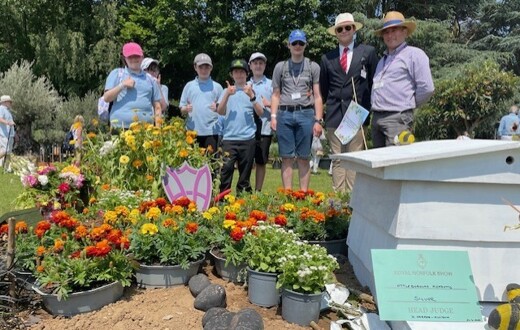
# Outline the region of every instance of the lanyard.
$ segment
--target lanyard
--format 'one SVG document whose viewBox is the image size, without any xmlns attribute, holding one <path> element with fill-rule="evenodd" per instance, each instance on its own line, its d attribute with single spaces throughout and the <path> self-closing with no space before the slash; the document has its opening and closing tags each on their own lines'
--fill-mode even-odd
<svg viewBox="0 0 520 330">
<path fill-rule="evenodd" d="M 298 76 L 298 77 L 296 80 L 293 73 L 293 69 L 291 67 L 293 63 L 292 60 L 289 60 L 289 71 L 292 79 L 295 86 L 297 86 L 300 80 L 302 72 L 303 72 L 305 62 L 305 58 L 302 62 Z"/>
<path fill-rule="evenodd" d="M 383 69 L 382 71 L 380 80 L 383 80 L 383 78 L 386 72 L 390 66 L 400 53 L 403 49 L 407 47 L 407 44 L 405 44 L 399 51 L 395 53 L 390 62 L 386 66 L 386 60 L 388 56 L 388 55 L 385 56 L 383 60 Z"/>
</svg>

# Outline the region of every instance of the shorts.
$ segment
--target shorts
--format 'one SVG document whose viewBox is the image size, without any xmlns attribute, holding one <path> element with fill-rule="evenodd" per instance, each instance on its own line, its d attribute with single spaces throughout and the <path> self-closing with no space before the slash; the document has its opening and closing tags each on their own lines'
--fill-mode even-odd
<svg viewBox="0 0 520 330">
<path fill-rule="evenodd" d="M 295 111 L 289 111 L 279 110 L 278 113 L 276 130 L 278 139 L 279 153 L 281 158 L 292 158 L 296 157 L 300 159 L 310 159 L 311 153 L 311 146 L 313 134 L 313 129 L 315 121 L 313 108 L 308 108 Z"/>
<path fill-rule="evenodd" d="M 256 139 L 255 158 L 255 163 L 259 165 L 263 165 L 267 164 L 269 156 L 269 151 L 272 139 L 272 135 L 263 135 Z"/>
</svg>

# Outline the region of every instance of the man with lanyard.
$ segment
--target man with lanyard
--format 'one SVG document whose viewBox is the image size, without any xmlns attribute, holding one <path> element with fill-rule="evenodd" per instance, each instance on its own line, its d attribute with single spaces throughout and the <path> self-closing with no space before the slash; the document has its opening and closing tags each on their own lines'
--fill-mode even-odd
<svg viewBox="0 0 520 330">
<path fill-rule="evenodd" d="M 323 106 L 319 86 L 320 66 L 304 57 L 304 53 L 307 42 L 305 33 L 300 30 L 295 30 L 290 33 L 288 45 L 291 55 L 289 60 L 279 62 L 275 67 L 272 79 L 273 93 L 271 107 L 271 128 L 277 132 L 279 154 L 282 159 L 282 181 L 284 189 L 292 189 L 292 167 L 295 157 L 297 161 L 299 174 L 299 189 L 307 192 L 310 179 L 310 161 L 312 136 L 322 136 Z"/>
<path fill-rule="evenodd" d="M 320 88 L 326 107 L 325 125 L 326 129 L 326 136 L 333 154 L 336 154 L 364 150 L 364 144 L 363 131 L 360 129 L 350 142 L 343 145 L 335 133 L 343 118 L 351 101 L 355 100 L 368 111 L 371 107 L 370 95 L 372 86 L 372 81 L 378 61 L 375 48 L 369 45 L 355 44 L 354 37 L 357 31 L 363 27 L 361 23 L 355 22 L 352 13 L 343 13 L 336 16 L 335 25 L 326 30 L 337 37 L 339 46 L 321 57 Z M 352 191 L 355 179 L 355 171 L 346 168 L 342 165 L 340 160 L 332 160 L 332 180 L 334 192 L 341 192 Z M 370 121 L 368 116 L 365 122 L 367 128 Z M 353 99 L 355 94 L 357 99 Z"/>
<path fill-rule="evenodd" d="M 249 65 L 252 75 L 250 82 L 258 101 L 260 102 L 264 109 L 262 117 L 255 116 L 255 120 L 257 125 L 255 157 L 256 169 L 255 178 L 256 176 L 255 187 L 255 191 L 261 191 L 264 182 L 267 164 L 272 137 L 271 120 L 271 114 L 270 110 L 272 91 L 272 81 L 264 75 L 267 59 L 265 55 L 259 52 L 255 52 L 250 56 Z"/>
<path fill-rule="evenodd" d="M 197 73 L 197 77 L 186 84 L 181 95 L 179 106 L 182 114 L 187 115 L 186 124 L 186 129 L 197 131 L 197 141 L 200 147 L 207 148 L 209 152 L 216 152 L 220 133 L 219 116 L 217 113 L 217 102 L 222 94 L 223 90 L 222 86 L 218 83 L 212 80 L 211 73 L 213 67 L 211 57 L 204 53 L 199 53 L 194 59 L 194 69 Z"/>
<path fill-rule="evenodd" d="M 382 147 L 394 144 L 394 137 L 404 130 L 412 130 L 414 115 L 413 110 L 426 103 L 434 93 L 434 87 L 429 64 L 429 58 L 421 49 L 407 45 L 405 39 L 415 31 L 416 23 L 412 21 L 406 21 L 401 12 L 391 11 L 385 15 L 382 28 L 375 31 L 375 34 L 382 37 L 387 49 L 384 53 L 384 57 L 379 61 L 374 78 L 372 93 L 372 138 L 374 147 Z"/>
</svg>

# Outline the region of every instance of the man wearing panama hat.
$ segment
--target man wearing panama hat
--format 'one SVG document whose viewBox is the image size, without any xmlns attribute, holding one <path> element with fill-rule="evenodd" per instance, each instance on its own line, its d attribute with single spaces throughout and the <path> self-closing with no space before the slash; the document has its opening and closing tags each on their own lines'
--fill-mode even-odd
<svg viewBox="0 0 520 330">
<path fill-rule="evenodd" d="M 374 32 L 377 36 L 381 36 L 387 48 L 382 59 L 378 63 L 374 79 L 372 91 L 372 138 L 374 147 L 381 147 L 393 145 L 394 137 L 404 130 L 411 130 L 413 123 L 414 109 L 426 103 L 434 93 L 434 87 L 429 64 L 429 59 L 423 50 L 411 46 L 406 43 L 405 39 L 413 33 L 416 27 L 416 22 L 406 20 L 401 12 L 391 11 L 386 14 L 383 20 L 383 26 Z"/>
<path fill-rule="evenodd" d="M 362 133 L 360 129 L 355 137 L 344 146 L 334 133 L 346 112 L 356 93 L 357 102 L 367 109 L 371 108 L 371 95 L 372 81 L 378 61 L 375 48 L 369 45 L 355 44 L 354 40 L 355 33 L 364 26 L 360 23 L 355 21 L 353 15 L 349 13 L 341 13 L 336 17 L 335 24 L 327 30 L 330 34 L 336 36 L 339 46 L 321 57 L 320 74 L 320 90 L 326 106 L 325 125 L 327 138 L 334 154 L 363 150 L 364 146 Z M 336 192 L 345 192 L 352 189 L 354 185 L 355 172 L 343 167 L 340 160 L 332 160 L 332 177 L 333 187 Z M 365 122 L 368 126 L 369 118 Z"/>
</svg>

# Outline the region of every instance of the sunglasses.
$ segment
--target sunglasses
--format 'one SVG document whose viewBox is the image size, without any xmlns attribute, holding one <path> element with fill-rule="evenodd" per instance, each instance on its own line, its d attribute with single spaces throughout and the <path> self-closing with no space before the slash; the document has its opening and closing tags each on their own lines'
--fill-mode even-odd
<svg viewBox="0 0 520 330">
<path fill-rule="evenodd" d="M 353 28 L 354 27 L 349 25 L 347 26 L 342 26 L 335 29 L 336 33 L 342 33 L 344 28 L 347 31 L 351 31 Z"/>
<path fill-rule="evenodd" d="M 301 41 L 296 41 L 290 44 L 293 46 L 298 46 L 296 45 L 301 46 L 305 46 L 305 43 Z"/>
</svg>

